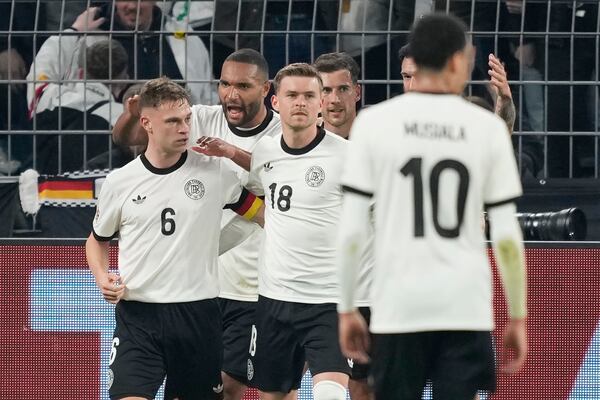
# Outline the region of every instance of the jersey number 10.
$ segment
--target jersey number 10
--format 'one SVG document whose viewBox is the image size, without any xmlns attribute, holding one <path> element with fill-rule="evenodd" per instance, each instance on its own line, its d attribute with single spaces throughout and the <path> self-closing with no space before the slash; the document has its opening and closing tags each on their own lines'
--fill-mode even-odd
<svg viewBox="0 0 600 400">
<path fill-rule="evenodd" d="M 460 228 L 463 222 L 467 193 L 469 185 L 469 173 L 465 165 L 460 162 L 455 160 L 446 159 L 440 161 L 434 165 L 430 173 L 429 180 L 429 187 L 431 200 L 432 204 L 433 222 L 436 232 L 441 236 L 445 238 L 455 238 L 459 236 L 460 232 Z M 439 222 L 439 186 L 440 176 L 443 170 L 455 170 L 459 178 L 459 183 L 457 201 L 457 221 L 456 226 L 449 228 L 442 227 Z M 424 193 L 422 173 L 422 158 L 411 158 L 400 170 L 403 176 L 407 176 L 412 175 L 413 179 L 414 195 L 414 237 L 424 237 L 424 211 L 423 207 L 424 197 Z"/>
</svg>

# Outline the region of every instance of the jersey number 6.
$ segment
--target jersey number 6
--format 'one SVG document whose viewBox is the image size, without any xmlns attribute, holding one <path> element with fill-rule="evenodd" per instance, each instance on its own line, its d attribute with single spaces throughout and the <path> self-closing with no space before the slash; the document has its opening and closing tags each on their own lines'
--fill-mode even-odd
<svg viewBox="0 0 600 400">
<path fill-rule="evenodd" d="M 161 233 L 166 236 L 172 235 L 175 231 L 176 226 L 174 218 L 169 218 L 169 216 L 175 215 L 175 211 L 171 208 L 164 208 L 161 213 Z"/>
</svg>

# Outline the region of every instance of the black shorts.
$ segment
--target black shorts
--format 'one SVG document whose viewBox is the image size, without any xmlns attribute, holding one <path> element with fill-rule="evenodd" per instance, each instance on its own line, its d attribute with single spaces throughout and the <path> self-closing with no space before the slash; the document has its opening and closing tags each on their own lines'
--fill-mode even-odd
<svg viewBox="0 0 600 400">
<path fill-rule="evenodd" d="M 138 396 L 153 400 L 166 375 L 165 399 L 219 399 L 223 389 L 220 376 L 222 359 L 222 325 L 220 312 L 216 298 L 194 302 L 178 303 L 147 303 L 132 301 L 120 301 L 115 309 L 116 324 L 109 361 L 109 393 L 112 400 L 130 396 Z"/>
<path fill-rule="evenodd" d="M 494 391 L 496 383 L 494 354 L 491 333 L 482 331 L 437 331 L 399 334 L 373 334 L 374 344 L 371 371 L 377 400 L 420 400 L 427 380 L 431 380 L 433 385 L 433 399 L 438 400 L 472 400 L 478 390 Z"/>
<path fill-rule="evenodd" d="M 338 336 L 338 317 L 335 303 L 317 304 L 309 304 L 279 301 L 259 296 L 256 313 L 257 321 L 250 348 L 250 361 L 248 365 L 248 377 L 253 386 L 265 392 L 281 392 L 286 393 L 293 389 L 299 389 L 305 361 L 307 362 L 313 376 L 325 372 L 338 372 L 350 375 L 349 361 L 341 353 Z"/>
<path fill-rule="evenodd" d="M 237 381 L 249 386 L 247 369 L 252 329 L 255 322 L 256 302 L 231 300 L 232 299 L 219 298 L 218 300 L 222 315 L 223 323 L 223 350 L 224 350 L 222 370 Z"/>
<path fill-rule="evenodd" d="M 357 362 L 353 360 L 352 365 L 351 375 L 350 379 L 355 380 L 365 380 L 368 378 L 370 371 L 370 363 L 365 364 Z M 368 327 L 370 323 L 371 312 L 369 307 L 359 307 L 358 310 L 365 320 Z"/>
</svg>

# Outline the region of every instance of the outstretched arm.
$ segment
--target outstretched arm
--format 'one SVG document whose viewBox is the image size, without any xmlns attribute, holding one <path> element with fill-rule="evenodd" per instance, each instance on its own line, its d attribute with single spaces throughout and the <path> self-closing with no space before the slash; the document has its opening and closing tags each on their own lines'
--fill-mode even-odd
<svg viewBox="0 0 600 400">
<path fill-rule="evenodd" d="M 504 120 L 508 128 L 510 134 L 512 134 L 516 117 L 516 111 L 507 77 L 507 75 L 503 65 L 495 55 L 491 54 L 490 53 L 488 63 L 490 69 L 488 73 L 490 76 L 490 83 L 496 96 L 496 100 L 495 113 Z"/>
</svg>

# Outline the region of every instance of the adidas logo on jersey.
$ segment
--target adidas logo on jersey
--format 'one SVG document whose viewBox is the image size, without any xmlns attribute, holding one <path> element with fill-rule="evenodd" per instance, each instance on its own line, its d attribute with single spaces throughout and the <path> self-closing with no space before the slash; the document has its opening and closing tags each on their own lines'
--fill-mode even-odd
<svg viewBox="0 0 600 400">
<path fill-rule="evenodd" d="M 223 384 L 220 384 L 215 387 L 212 387 L 212 389 L 216 394 L 217 392 L 217 394 L 222 392 L 223 390 Z"/>
<path fill-rule="evenodd" d="M 270 162 L 268 162 L 264 164 L 264 171 L 267 172 L 271 171 L 273 168 L 273 167 Z"/>
<path fill-rule="evenodd" d="M 136 204 L 139 205 L 143 203 L 145 201 L 146 197 L 145 195 L 143 198 L 139 195 L 138 194 L 137 198 L 131 200 Z"/>
</svg>

